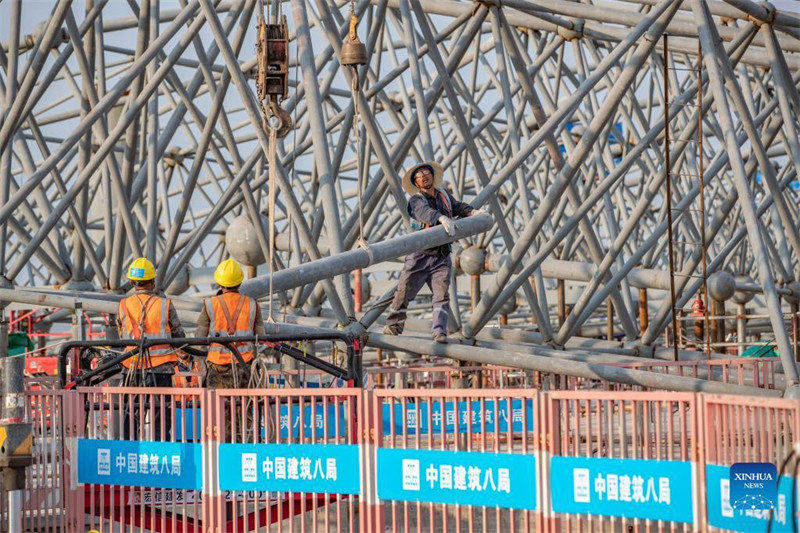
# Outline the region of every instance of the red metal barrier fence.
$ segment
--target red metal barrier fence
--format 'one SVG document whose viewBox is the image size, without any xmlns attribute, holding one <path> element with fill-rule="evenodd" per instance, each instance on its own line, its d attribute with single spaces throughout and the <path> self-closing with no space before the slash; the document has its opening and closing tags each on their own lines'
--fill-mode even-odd
<svg viewBox="0 0 800 533">
<path fill-rule="evenodd" d="M 532 389 L 282 389 L 236 390 L 100 388 L 74 391 L 31 391 L 28 406 L 34 426 L 35 465 L 29 468 L 24 521 L 30 531 L 233 531 L 666 531 L 725 529 L 764 530 L 771 520 L 775 531 L 791 530 L 796 462 L 792 454 L 800 433 L 800 401 L 686 393 L 617 391 L 539 391 Z M 741 461 L 775 463 L 784 469 L 776 512 L 732 514 L 728 467 Z M 178 482 L 162 483 L 168 471 Z"/>
<path fill-rule="evenodd" d="M 27 468 L 23 503 L 23 525 L 31 530 L 47 532 L 65 530 L 69 520 L 65 506 L 64 495 L 68 489 L 69 465 L 65 457 L 68 453 L 66 442 L 69 429 L 63 417 L 65 411 L 63 402 L 68 400 L 63 391 L 38 391 L 37 393 L 26 396 L 28 420 L 32 424 L 33 440 L 33 464 Z M 3 524 L 8 523 L 6 493 L 0 490 L 0 509 Z"/>
<path fill-rule="evenodd" d="M 551 456 L 690 462 L 699 457 L 697 395 L 690 393 L 658 392 L 622 392 L 610 397 L 607 393 L 599 391 L 556 391 L 546 394 L 545 421 L 549 430 L 546 435 L 548 452 Z M 692 530 L 692 525 L 620 516 L 601 516 L 570 514 L 565 513 L 547 522 L 552 531 L 576 531 L 599 530 L 623 531 L 632 529 L 637 531 Z M 605 497 L 609 497 L 607 474 L 603 478 Z M 556 481 L 545 464 L 544 478 Z M 618 490 L 618 501 L 628 499 Z M 617 474 L 616 481 L 618 489 L 621 476 Z M 589 479 L 590 483 L 596 483 L 596 479 Z"/>
<path fill-rule="evenodd" d="M 73 419 L 77 427 L 77 437 L 99 441 L 162 441 L 180 443 L 199 442 L 203 437 L 203 429 L 208 425 L 202 418 L 206 413 L 207 390 L 198 389 L 139 388 L 84 388 L 66 395 L 74 399 L 72 411 L 64 414 Z M 80 485 L 72 492 L 70 506 L 77 510 L 80 531 L 94 529 L 101 532 L 122 530 L 130 526 L 149 531 L 202 531 L 201 523 L 203 500 L 200 490 L 90 483 Z M 146 475 L 169 468 L 178 468 L 170 461 L 166 466 L 160 456 L 146 452 L 115 455 L 123 458 L 123 463 L 116 463 L 113 443 L 107 442 L 110 462 L 109 471 L 118 476 L 134 474 Z"/>
<path fill-rule="evenodd" d="M 797 491 L 794 487 L 798 472 L 796 452 L 800 436 L 800 402 L 794 400 L 715 395 L 699 395 L 702 414 L 700 418 L 701 430 L 704 434 L 703 463 L 705 467 L 701 468 L 702 484 L 707 487 L 706 496 L 707 521 L 716 527 L 725 528 L 732 526 L 734 513 L 732 508 L 728 466 L 742 462 L 770 462 L 776 464 L 779 470 L 778 475 L 784 475 L 779 485 L 779 491 L 774 514 L 750 510 L 735 529 L 744 530 L 766 530 L 770 521 L 771 531 L 798 531 L 797 510 L 800 506 L 797 500 Z"/>
<path fill-rule="evenodd" d="M 489 365 L 478 365 L 459 367 L 443 364 L 403 367 L 374 367 L 365 369 L 365 388 L 425 388 L 434 389 L 467 387 L 500 388 L 533 388 L 544 391 L 559 390 L 644 390 L 643 387 L 545 372 L 525 370 Z M 654 361 L 608 364 L 615 366 L 697 378 L 759 388 L 776 389 L 777 358 L 762 358 L 740 357 L 736 358 L 706 359 L 693 361 Z"/>
<path fill-rule="evenodd" d="M 504 390 L 373 390 L 371 427 L 378 450 L 427 450 L 469 452 L 495 454 L 538 455 L 540 447 L 539 393 L 533 390 L 512 389 Z M 424 483 L 438 486 L 442 494 L 436 494 L 427 502 L 413 501 L 414 495 L 406 495 L 402 501 L 381 502 L 374 507 L 375 526 L 378 531 L 469 531 L 490 529 L 498 531 L 530 530 L 538 526 L 540 514 L 532 510 L 452 504 L 434 501 L 447 499 L 447 487 L 473 492 L 487 492 L 499 484 L 498 471 L 487 468 L 481 474 L 467 468 L 462 475 L 466 486 L 458 487 L 456 467 L 446 461 L 444 472 L 450 471 L 451 481 L 442 489 L 442 468 L 440 463 L 429 475 L 426 470 Z M 381 460 L 378 456 L 377 475 L 381 476 Z M 381 497 L 381 483 L 377 480 L 378 492 L 376 496 Z M 417 454 L 411 453 L 406 460 L 413 460 Z M 435 464 L 434 459 L 428 459 L 430 464 Z M 441 453 L 444 458 L 453 457 Z"/>
<path fill-rule="evenodd" d="M 321 474 L 314 471 L 315 465 L 305 447 L 297 457 L 290 454 L 292 446 L 352 446 L 362 443 L 366 418 L 363 409 L 362 391 L 358 389 L 332 389 L 221 390 L 212 395 L 211 411 L 212 431 L 208 449 L 210 457 L 219 457 L 220 444 L 267 445 L 271 451 L 255 465 L 261 470 L 258 474 L 272 474 L 270 481 L 281 481 L 283 471 L 287 480 L 312 479 Z M 239 532 L 274 530 L 281 531 L 366 531 L 364 500 L 350 495 L 272 490 L 255 492 L 236 490 L 222 492 L 216 490 L 209 494 L 207 519 L 222 531 Z M 207 480 L 213 487 L 223 486 L 226 476 L 234 476 L 240 473 L 225 471 L 213 462 L 205 462 L 209 472 Z M 359 472 L 337 472 L 337 476 L 355 476 L 360 484 L 365 485 L 364 449 L 359 449 Z M 258 447 L 245 447 L 248 453 L 257 453 Z"/>
</svg>

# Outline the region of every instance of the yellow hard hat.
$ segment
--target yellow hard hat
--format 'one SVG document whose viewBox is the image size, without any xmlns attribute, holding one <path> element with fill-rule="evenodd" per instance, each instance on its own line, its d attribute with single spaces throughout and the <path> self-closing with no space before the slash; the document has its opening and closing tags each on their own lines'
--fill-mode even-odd
<svg viewBox="0 0 800 533">
<path fill-rule="evenodd" d="M 216 269 L 214 275 L 214 279 L 217 284 L 223 287 L 234 287 L 240 285 L 244 278 L 244 273 L 238 262 L 231 258 L 229 258 L 221 262 Z"/>
<path fill-rule="evenodd" d="M 144 257 L 139 257 L 132 262 L 127 270 L 126 277 L 132 281 L 148 281 L 154 279 L 156 275 L 155 269 L 151 261 Z"/>
</svg>

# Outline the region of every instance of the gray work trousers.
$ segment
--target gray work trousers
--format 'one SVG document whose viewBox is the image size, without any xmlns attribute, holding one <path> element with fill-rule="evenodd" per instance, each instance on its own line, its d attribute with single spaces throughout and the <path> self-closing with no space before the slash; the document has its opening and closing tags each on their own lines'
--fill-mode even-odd
<svg viewBox="0 0 800 533">
<path fill-rule="evenodd" d="M 396 334 L 402 333 L 404 326 L 408 304 L 413 300 L 423 285 L 427 283 L 433 294 L 433 310 L 432 333 L 447 333 L 447 322 L 450 311 L 448 291 L 452 266 L 451 258 L 449 253 L 445 255 L 437 254 L 432 255 L 416 252 L 406 256 L 404 267 L 400 275 L 397 289 L 386 320 L 386 325 Z"/>
</svg>

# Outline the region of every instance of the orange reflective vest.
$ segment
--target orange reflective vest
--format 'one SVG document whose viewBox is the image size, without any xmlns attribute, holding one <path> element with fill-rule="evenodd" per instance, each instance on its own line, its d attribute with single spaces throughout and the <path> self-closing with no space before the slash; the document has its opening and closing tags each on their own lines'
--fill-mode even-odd
<svg viewBox="0 0 800 533">
<path fill-rule="evenodd" d="M 200 377 L 202 374 L 202 366 L 200 362 L 195 360 L 191 364 L 191 368 L 186 371 L 177 364 L 175 366 L 175 372 L 172 378 L 173 387 L 180 388 L 185 388 L 200 387 Z"/>
<path fill-rule="evenodd" d="M 232 337 L 253 334 L 255 324 L 256 302 L 251 298 L 236 292 L 227 292 L 210 299 L 211 305 L 206 301 L 204 305 L 209 317 L 209 336 L 215 336 Z M 213 344 L 208 352 L 207 361 L 220 365 L 231 364 L 233 355 L 230 351 L 220 344 Z M 252 343 L 242 342 L 234 344 L 245 362 L 252 360 L 254 356 Z"/>
<path fill-rule="evenodd" d="M 168 323 L 170 302 L 168 298 L 163 298 L 150 294 L 134 294 L 119 301 L 118 316 L 122 326 L 121 335 L 126 339 L 138 340 L 144 338 L 162 338 L 171 336 L 171 331 Z M 174 347 L 167 345 L 156 345 L 149 348 L 149 358 L 140 361 L 141 354 L 129 358 L 121 363 L 127 368 L 135 367 L 140 368 L 153 368 L 163 364 L 177 362 L 177 355 Z M 134 350 L 134 347 L 128 347 L 126 351 Z"/>
</svg>

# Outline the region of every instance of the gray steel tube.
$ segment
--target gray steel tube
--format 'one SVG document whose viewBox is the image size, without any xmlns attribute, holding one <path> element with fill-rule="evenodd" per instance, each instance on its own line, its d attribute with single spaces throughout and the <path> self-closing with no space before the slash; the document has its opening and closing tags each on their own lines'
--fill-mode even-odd
<svg viewBox="0 0 800 533">
<path fill-rule="evenodd" d="M 384 349 L 405 351 L 417 354 L 434 355 L 470 362 L 492 364 L 517 368 L 562 374 L 589 379 L 599 379 L 653 388 L 680 391 L 746 395 L 768 397 L 780 397 L 782 391 L 729 384 L 689 377 L 671 375 L 593 363 L 587 363 L 557 358 L 546 355 L 535 355 L 495 350 L 473 346 L 457 344 L 441 344 L 425 339 L 370 333 L 367 345 Z M 557 351 L 545 348 L 539 348 L 542 354 Z"/>
<path fill-rule="evenodd" d="M 545 278 L 562 279 L 573 281 L 587 282 L 591 280 L 597 268 L 593 263 L 555 259 L 545 259 L 540 264 L 541 273 Z M 669 272 L 657 269 L 637 268 L 632 268 L 627 275 L 627 279 L 632 287 L 665 290 L 669 290 Z M 501 255 L 489 254 L 486 259 L 486 270 L 493 272 L 497 272 L 503 262 L 507 261 L 507 255 Z M 746 292 L 763 293 L 762 287 L 752 283 L 744 283 L 738 280 L 734 282 L 736 290 Z M 780 287 L 776 289 L 779 294 L 786 295 L 792 295 L 792 290 Z M 675 275 L 676 280 L 687 276 L 677 273 Z"/>
<path fill-rule="evenodd" d="M 303 286 L 315 282 L 407 254 L 446 244 L 462 238 L 485 232 L 491 227 L 493 220 L 490 214 L 480 214 L 455 221 L 456 236 L 452 237 L 447 234 L 443 227 L 439 226 L 369 245 L 367 249 L 357 248 L 336 255 L 305 263 L 296 267 L 278 271 L 273 274 L 273 290 L 277 292 Z M 268 290 L 269 275 L 248 279 L 242 283 L 241 292 L 256 298 L 266 297 Z"/>
</svg>

